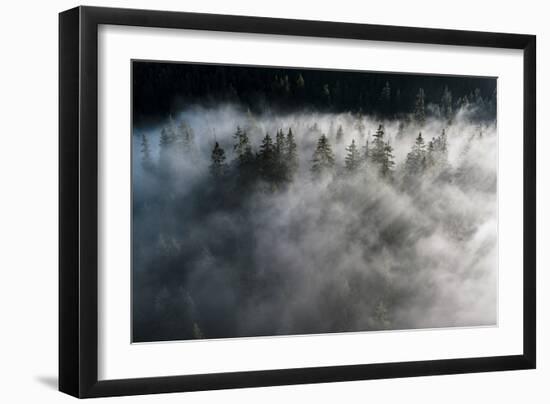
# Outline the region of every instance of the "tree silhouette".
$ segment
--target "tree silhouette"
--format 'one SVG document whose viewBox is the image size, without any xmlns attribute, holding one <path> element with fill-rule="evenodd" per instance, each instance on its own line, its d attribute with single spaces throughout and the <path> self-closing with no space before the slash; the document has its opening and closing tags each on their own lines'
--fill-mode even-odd
<svg viewBox="0 0 550 404">
<path fill-rule="evenodd" d="M 449 86 L 445 86 L 440 105 L 441 115 L 449 122 L 452 120 L 453 116 L 453 105 L 452 94 L 448 87 Z"/>
<path fill-rule="evenodd" d="M 346 169 L 350 172 L 355 172 L 359 167 L 361 163 L 361 157 L 358 149 L 355 143 L 355 140 L 353 139 L 350 145 L 346 148 L 347 154 L 345 158 L 345 165 Z"/>
<path fill-rule="evenodd" d="M 262 141 L 258 155 L 258 161 L 259 165 L 260 173 L 263 179 L 267 181 L 271 181 L 275 180 L 276 172 L 276 155 L 275 148 L 273 144 L 272 139 L 269 134 L 266 134 Z"/>
<path fill-rule="evenodd" d="M 336 137 L 336 142 L 338 143 L 342 142 L 344 135 L 342 125 L 339 125 L 337 130 Z"/>
<path fill-rule="evenodd" d="M 220 146 L 218 142 L 215 142 L 211 155 L 210 173 L 214 178 L 219 179 L 225 175 L 227 171 L 226 159 L 224 150 Z"/>
<path fill-rule="evenodd" d="M 414 112 L 414 116 L 416 121 L 419 125 L 424 125 L 426 119 L 425 108 L 425 96 L 424 89 L 420 87 L 416 97 Z"/>
<path fill-rule="evenodd" d="M 426 152 L 424 140 L 420 132 L 416 139 L 411 151 L 407 154 L 406 163 L 407 174 L 414 175 L 421 174 L 425 170 L 426 166 Z"/>
<path fill-rule="evenodd" d="M 313 156 L 312 162 L 312 166 L 311 170 L 313 174 L 317 176 L 329 171 L 334 168 L 335 164 L 335 158 L 330 145 L 327 137 L 323 134 L 319 139 L 315 150 Z"/>
<path fill-rule="evenodd" d="M 146 170 L 151 170 L 153 167 L 153 163 L 151 155 L 149 143 L 147 137 L 144 133 L 142 133 L 141 140 L 141 159 L 142 167 Z"/>
<path fill-rule="evenodd" d="M 296 173 L 299 165 L 298 156 L 297 146 L 294 135 L 290 127 L 285 140 L 285 146 L 284 150 L 285 160 L 287 164 L 287 180 L 291 180 Z"/>
</svg>

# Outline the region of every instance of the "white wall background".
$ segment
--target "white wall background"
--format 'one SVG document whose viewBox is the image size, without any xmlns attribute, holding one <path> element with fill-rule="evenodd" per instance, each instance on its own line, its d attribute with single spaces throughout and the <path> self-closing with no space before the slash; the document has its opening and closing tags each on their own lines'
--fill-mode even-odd
<svg viewBox="0 0 550 404">
<path fill-rule="evenodd" d="M 30 402 L 51 403 L 70 402 L 70 397 L 57 392 L 57 188 L 57 13 L 80 3 L 62 0 L 54 4 L 40 1 L 6 2 L 1 6 L 0 43 L 0 190 L 0 401 L 8 403 Z M 247 0 L 204 0 L 193 2 L 158 0 L 154 2 L 113 0 L 109 1 L 89 1 L 88 5 L 143 8 L 281 17 L 443 28 L 530 33 L 538 36 L 538 217 L 538 370 L 523 371 L 295 386 L 120 398 L 108 401 L 135 403 L 217 403 L 344 402 L 348 403 L 383 402 L 462 403 L 466 402 L 545 403 L 550 401 L 548 383 L 550 379 L 550 276 L 546 270 L 550 263 L 550 212 L 543 207 L 550 206 L 550 183 L 546 180 L 550 162 L 544 151 L 550 148 L 550 124 L 544 113 L 550 106 L 546 93 L 550 93 L 550 80 L 546 72 L 550 72 L 550 29 L 544 2 L 532 0 L 508 2 L 464 0 L 449 2 L 427 0 L 405 1 L 388 0 L 375 2 L 344 0 L 326 3 L 285 0 L 266 2 Z"/>
</svg>

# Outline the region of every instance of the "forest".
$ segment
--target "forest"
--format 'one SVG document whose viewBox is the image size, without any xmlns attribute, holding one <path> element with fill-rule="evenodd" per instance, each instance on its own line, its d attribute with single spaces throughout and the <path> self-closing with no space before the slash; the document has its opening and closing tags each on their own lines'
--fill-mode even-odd
<svg viewBox="0 0 550 404">
<path fill-rule="evenodd" d="M 173 97 L 172 107 L 163 107 L 165 115 L 155 118 L 157 110 L 136 116 L 132 138 L 133 296 L 133 342 L 137 342 L 475 326 L 496 325 L 497 169 L 496 79 L 460 78 L 397 76 L 378 74 L 367 79 L 369 93 L 377 93 L 377 107 L 349 107 L 344 95 L 320 106 L 304 95 L 285 109 L 279 105 L 285 99 L 272 88 L 260 91 L 264 106 L 251 108 L 249 104 L 259 96 L 246 96 L 251 80 L 266 77 L 301 77 L 304 82 L 330 77 L 327 81 L 345 85 L 361 79 L 349 74 L 271 69 L 249 75 L 243 67 L 242 80 L 231 83 L 239 97 L 204 100 L 205 91 L 185 92 L 181 83 L 175 86 L 185 97 Z M 220 67 L 207 66 L 195 84 L 202 89 Z M 412 92 L 399 95 L 410 102 L 397 101 L 393 87 L 408 88 Z M 200 66 L 184 67 L 182 75 L 200 72 Z M 149 109 L 134 98 L 134 109 Z M 162 89 L 161 96 L 171 97 Z"/>
</svg>

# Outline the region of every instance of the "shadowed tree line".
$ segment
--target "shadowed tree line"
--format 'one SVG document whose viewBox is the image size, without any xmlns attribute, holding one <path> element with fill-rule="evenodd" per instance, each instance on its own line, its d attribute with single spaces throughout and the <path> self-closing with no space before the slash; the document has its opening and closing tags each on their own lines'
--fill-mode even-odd
<svg viewBox="0 0 550 404">
<path fill-rule="evenodd" d="M 494 120 L 496 113 L 496 80 L 471 77 L 432 76 L 325 70 L 208 65 L 146 62 L 133 62 L 133 108 L 134 118 L 137 123 L 149 119 L 163 120 L 170 114 L 189 104 L 218 105 L 223 102 L 239 104 L 255 113 L 261 113 L 272 109 L 284 112 L 306 109 L 321 112 L 341 112 L 364 113 L 390 119 L 403 114 L 414 113 L 416 120 L 422 122 L 429 116 L 446 117 L 450 119 L 455 111 L 466 105 L 480 105 L 479 112 L 473 119 L 489 121 Z M 427 105 L 435 106 L 428 110 Z"/>
<path fill-rule="evenodd" d="M 299 167 L 298 146 L 291 127 L 286 133 L 280 128 L 273 138 L 268 132 L 262 139 L 258 149 L 254 150 L 247 131 L 238 126 L 233 136 L 233 159 L 229 161 L 225 149 L 216 141 L 211 149 L 209 167 L 211 177 L 219 184 L 225 182 L 235 182 L 245 187 L 261 181 L 275 190 L 293 181 Z M 370 170 L 389 180 L 393 180 L 396 169 L 396 164 L 393 148 L 385 133 L 384 127 L 381 123 L 375 133 L 367 137 L 364 145 L 358 145 L 354 139 L 345 147 L 346 153 L 343 164 L 338 164 L 330 141 L 326 134 L 321 134 L 311 155 L 309 169 L 314 180 L 325 175 L 352 175 Z M 165 164 L 170 158 L 194 160 L 198 158 L 192 128 L 183 120 L 178 123 L 171 121 L 161 129 L 159 148 L 159 159 L 157 163 L 153 161 L 146 134 L 142 134 L 140 151 L 142 166 L 148 172 L 166 173 L 167 168 Z M 420 131 L 400 169 L 401 177 L 406 181 L 410 181 L 428 171 L 432 172 L 449 173 L 450 167 L 448 160 L 448 143 L 445 129 L 442 129 L 441 134 L 426 142 Z M 344 136 L 343 126 L 339 126 L 336 135 L 336 144 L 341 143 Z M 483 134 L 480 126 L 478 136 L 482 138 Z"/>
</svg>

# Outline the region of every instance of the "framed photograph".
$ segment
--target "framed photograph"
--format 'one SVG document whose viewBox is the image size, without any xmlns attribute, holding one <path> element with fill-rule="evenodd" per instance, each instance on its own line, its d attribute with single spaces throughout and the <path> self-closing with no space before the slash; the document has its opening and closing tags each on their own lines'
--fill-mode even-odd
<svg viewBox="0 0 550 404">
<path fill-rule="evenodd" d="M 536 36 L 525 35 L 157 11 L 79 7 L 59 14 L 60 257 L 59 390 L 79 398 L 524 369 L 536 368 L 535 156 Z"/>
</svg>

